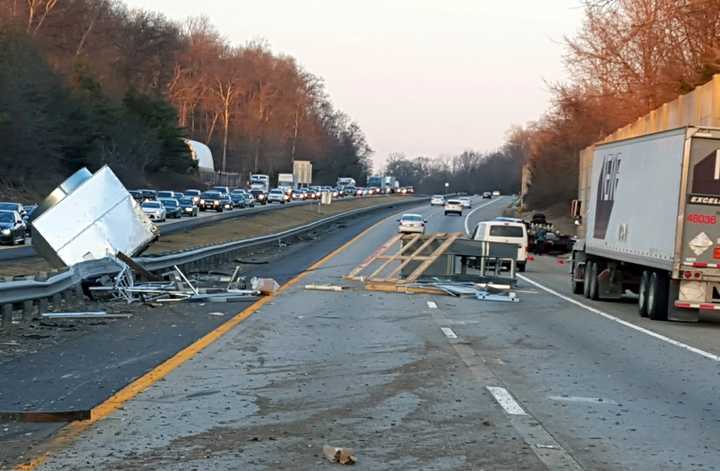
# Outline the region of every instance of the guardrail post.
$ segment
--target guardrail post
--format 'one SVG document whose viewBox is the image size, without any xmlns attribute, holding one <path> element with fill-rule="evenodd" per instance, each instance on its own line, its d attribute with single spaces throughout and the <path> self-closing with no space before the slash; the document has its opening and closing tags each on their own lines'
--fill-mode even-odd
<svg viewBox="0 0 720 471">
<path fill-rule="evenodd" d="M 12 325 L 13 309 L 12 304 L 5 304 L 0 307 L 0 321 L 1 321 L 0 325 L 4 328 L 8 328 Z"/>
<path fill-rule="evenodd" d="M 29 322 L 33 319 L 34 309 L 34 304 L 32 300 L 25 300 L 22 304 L 22 322 Z"/>
</svg>

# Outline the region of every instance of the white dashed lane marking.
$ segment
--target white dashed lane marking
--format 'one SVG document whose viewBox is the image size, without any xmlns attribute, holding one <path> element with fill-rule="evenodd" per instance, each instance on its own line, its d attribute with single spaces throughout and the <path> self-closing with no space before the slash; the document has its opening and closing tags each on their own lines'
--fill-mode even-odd
<svg viewBox="0 0 720 471">
<path fill-rule="evenodd" d="M 441 329 L 444 334 L 447 338 L 453 339 L 457 339 L 457 335 L 455 334 L 453 330 L 447 327 L 441 327 Z"/>
<path fill-rule="evenodd" d="M 492 394 L 495 399 L 508 414 L 515 415 L 527 415 L 523 408 L 519 405 L 508 391 L 504 387 L 486 386 L 487 390 Z"/>
<path fill-rule="evenodd" d="M 436 309 L 438 308 L 437 304 L 433 301 L 427 301 L 427 304 L 428 308 L 432 309 Z"/>
</svg>

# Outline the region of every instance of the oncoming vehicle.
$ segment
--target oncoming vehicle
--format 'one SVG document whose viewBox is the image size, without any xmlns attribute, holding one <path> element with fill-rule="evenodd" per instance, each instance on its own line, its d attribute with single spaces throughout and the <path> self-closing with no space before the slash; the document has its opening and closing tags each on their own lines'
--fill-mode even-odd
<svg viewBox="0 0 720 471">
<path fill-rule="evenodd" d="M 178 192 L 170 191 L 158 191 L 157 194 L 158 199 L 167 198 L 176 198 L 180 197 Z"/>
<path fill-rule="evenodd" d="M 474 240 L 492 242 L 515 244 L 518 245 L 516 263 L 517 269 L 521 272 L 525 272 L 528 254 L 528 238 L 526 225 L 521 222 L 500 221 L 496 220 L 494 221 L 486 221 L 478 223 L 471 238 Z"/>
<path fill-rule="evenodd" d="M 5 210 L 0 210 L 0 243 L 13 245 L 25 243 L 26 231 L 26 226 L 21 216 L 17 211 Z"/>
<path fill-rule="evenodd" d="M 179 203 L 183 216 L 197 217 L 199 213 L 199 209 L 195 203 L 193 197 L 186 197 L 179 200 Z"/>
<path fill-rule="evenodd" d="M 166 219 L 166 211 L 163 205 L 160 201 L 145 201 L 142 205 L 143 212 L 147 215 L 150 220 L 157 222 L 164 222 Z"/>
<path fill-rule="evenodd" d="M 223 195 L 231 193 L 230 192 L 229 187 L 225 186 L 215 186 L 211 188 L 211 191 L 217 192 Z"/>
<path fill-rule="evenodd" d="M 0 202 L 0 210 L 5 211 L 14 211 L 18 213 L 21 217 L 25 217 L 26 213 L 24 206 L 20 203 L 4 202 Z"/>
<path fill-rule="evenodd" d="M 501 196 L 501 192 L 498 190 L 496 190 L 492 192 L 492 196 L 494 197 L 498 197 Z"/>
<path fill-rule="evenodd" d="M 399 224 L 398 229 L 398 233 L 417 233 L 424 234 L 427 221 L 419 214 L 407 213 L 409 214 L 403 214 L 400 219 L 398 219 Z"/>
<path fill-rule="evenodd" d="M 270 191 L 267 198 L 268 203 L 272 203 L 274 202 L 284 204 L 288 202 L 289 196 L 281 189 L 277 188 Z"/>
<path fill-rule="evenodd" d="M 260 204 L 264 205 L 267 204 L 267 195 L 263 190 L 259 189 L 252 189 L 251 188 L 250 193 L 254 199 L 256 201 Z"/>
<path fill-rule="evenodd" d="M 194 189 L 188 189 L 183 192 L 184 197 L 191 197 L 193 201 L 193 203 L 197 205 L 199 203 L 200 197 L 202 193 L 200 190 Z"/>
<path fill-rule="evenodd" d="M 431 206 L 441 206 L 445 204 L 445 200 L 444 196 L 440 195 L 433 195 L 430 202 Z"/>
<path fill-rule="evenodd" d="M 234 203 L 229 194 L 225 193 L 227 194 L 221 194 L 221 197 L 220 195 L 223 210 L 231 210 L 235 208 Z"/>
<path fill-rule="evenodd" d="M 484 199 L 492 199 L 493 196 L 491 192 L 485 191 L 487 192 L 483 192 L 482 197 Z"/>
<path fill-rule="evenodd" d="M 182 211 L 179 203 L 177 199 L 171 198 L 159 198 L 159 200 L 165 208 L 166 212 L 166 218 L 182 218 Z"/>
<path fill-rule="evenodd" d="M 472 207 L 472 203 L 470 197 L 461 197 L 459 198 L 458 198 L 461 202 L 463 206 L 463 208 L 470 208 Z"/>
<path fill-rule="evenodd" d="M 223 205 L 222 196 L 219 192 L 209 191 L 202 194 L 198 206 L 200 211 L 213 210 L 219 212 L 223 212 Z"/>
<path fill-rule="evenodd" d="M 450 199 L 445 203 L 444 210 L 444 215 L 446 216 L 449 214 L 457 214 L 458 216 L 462 216 L 463 210 L 463 206 L 462 202 L 458 199 Z"/>
</svg>

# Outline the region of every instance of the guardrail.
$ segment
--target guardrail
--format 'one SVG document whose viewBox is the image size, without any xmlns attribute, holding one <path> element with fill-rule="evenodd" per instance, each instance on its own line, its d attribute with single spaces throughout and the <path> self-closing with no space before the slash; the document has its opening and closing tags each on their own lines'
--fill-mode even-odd
<svg viewBox="0 0 720 471">
<path fill-rule="evenodd" d="M 35 315 L 46 310 L 49 302 L 55 304 L 83 297 L 81 286 L 83 280 L 117 273 L 119 269 L 118 265 L 110 259 L 105 259 L 80 263 L 65 271 L 48 276 L 44 274 L 19 280 L 0 282 L 0 328 L 10 327 L 14 321 L 28 322 L 34 319 Z M 401 206 L 416 205 L 429 199 L 411 197 L 403 201 L 396 201 L 381 205 L 347 211 L 301 226 L 272 234 L 194 249 L 165 255 L 141 257 L 134 259 L 150 271 L 161 271 L 177 265 L 185 270 L 203 269 L 210 266 L 226 262 L 237 256 L 236 252 L 298 236 L 323 226 L 360 214 Z"/>
</svg>

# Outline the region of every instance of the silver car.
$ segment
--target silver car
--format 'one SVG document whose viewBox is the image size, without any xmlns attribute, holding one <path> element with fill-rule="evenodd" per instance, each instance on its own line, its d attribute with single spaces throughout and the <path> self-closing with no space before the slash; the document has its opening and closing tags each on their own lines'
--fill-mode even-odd
<svg viewBox="0 0 720 471">
<path fill-rule="evenodd" d="M 415 233 L 424 234 L 427 221 L 419 214 L 412 214 L 403 214 L 399 220 L 398 233 Z"/>
<path fill-rule="evenodd" d="M 166 212 L 165 208 L 161 202 L 157 201 L 145 201 L 142 205 L 143 212 L 147 215 L 149 219 L 155 222 L 164 222 L 166 219 Z"/>
</svg>

